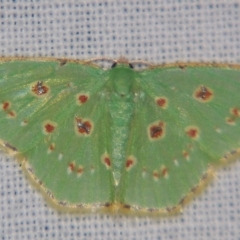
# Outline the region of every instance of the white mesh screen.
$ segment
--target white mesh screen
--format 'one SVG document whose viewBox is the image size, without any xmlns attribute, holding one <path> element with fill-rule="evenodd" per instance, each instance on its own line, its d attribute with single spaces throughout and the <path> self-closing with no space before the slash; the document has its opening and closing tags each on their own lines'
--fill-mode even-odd
<svg viewBox="0 0 240 240">
<path fill-rule="evenodd" d="M 121 1 L 76 1 L 48 1 L 0 0 L 0 56 L 48 56 L 84 59 L 105 56 L 115 59 L 122 55 L 131 60 L 140 59 L 157 63 L 181 61 L 198 61 L 240 63 L 240 0 L 189 0 L 137 1 L 131 0 Z M 219 172 L 217 178 L 202 195 L 185 208 L 183 214 L 172 218 L 162 218 L 156 219 L 145 217 L 112 216 L 95 214 L 89 215 L 74 215 L 60 214 L 46 204 L 45 200 L 29 183 L 25 178 L 18 165 L 17 161 L 2 154 L 0 161 L 0 240 L 65 239 L 154 239 L 158 240 L 187 239 L 201 240 L 206 239 L 217 240 L 240 239 L 240 191 L 239 187 L 240 179 L 240 163 L 237 161 Z"/>
</svg>

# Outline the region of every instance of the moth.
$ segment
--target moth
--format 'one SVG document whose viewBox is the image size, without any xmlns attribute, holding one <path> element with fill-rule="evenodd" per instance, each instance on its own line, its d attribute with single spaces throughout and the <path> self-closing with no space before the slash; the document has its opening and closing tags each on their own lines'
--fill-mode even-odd
<svg viewBox="0 0 240 240">
<path fill-rule="evenodd" d="M 179 211 L 195 194 L 201 190 L 212 177 L 217 166 L 228 162 L 237 157 L 239 153 L 240 135 L 240 65 L 206 64 L 180 64 L 152 66 L 142 70 L 135 70 L 133 64 L 122 58 L 114 62 L 111 69 L 105 70 L 88 61 L 49 59 L 2 58 L 0 62 L 0 135 L 2 149 L 19 159 L 24 170 L 53 204 L 62 209 L 77 210 L 124 210 L 136 212 L 171 214 Z"/>
</svg>

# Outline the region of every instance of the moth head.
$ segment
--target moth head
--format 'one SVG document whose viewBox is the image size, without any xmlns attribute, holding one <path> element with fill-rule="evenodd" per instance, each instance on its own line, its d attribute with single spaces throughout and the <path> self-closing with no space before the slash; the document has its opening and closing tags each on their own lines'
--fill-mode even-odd
<svg viewBox="0 0 240 240">
<path fill-rule="evenodd" d="M 116 94 L 117 93 L 120 97 L 124 97 L 128 95 L 132 91 L 135 77 L 135 73 L 128 63 L 115 63 L 113 66 L 113 68 L 111 70 L 110 78 L 113 83 L 113 88 Z"/>
</svg>

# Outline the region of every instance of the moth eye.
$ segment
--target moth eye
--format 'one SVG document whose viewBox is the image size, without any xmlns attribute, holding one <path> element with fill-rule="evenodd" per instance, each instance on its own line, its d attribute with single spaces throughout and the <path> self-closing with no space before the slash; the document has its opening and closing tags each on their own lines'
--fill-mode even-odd
<svg viewBox="0 0 240 240">
<path fill-rule="evenodd" d="M 134 69 L 133 65 L 130 63 L 129 62 L 129 67 L 132 69 Z"/>
<path fill-rule="evenodd" d="M 115 68 L 117 66 L 117 62 L 114 62 L 111 67 L 111 68 Z"/>
</svg>

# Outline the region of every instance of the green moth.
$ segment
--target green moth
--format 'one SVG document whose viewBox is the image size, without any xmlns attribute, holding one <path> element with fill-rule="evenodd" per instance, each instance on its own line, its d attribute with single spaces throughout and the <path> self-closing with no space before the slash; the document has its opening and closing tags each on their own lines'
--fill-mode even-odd
<svg viewBox="0 0 240 240">
<path fill-rule="evenodd" d="M 51 201 L 62 209 L 83 210 L 125 209 L 137 212 L 150 212 L 167 214 L 179 211 L 206 183 L 212 177 L 215 167 L 221 163 L 226 163 L 238 156 L 240 141 L 240 67 L 231 65 L 195 64 L 151 67 L 147 69 L 135 71 L 126 59 L 121 58 L 108 70 L 104 70 L 97 66 L 85 62 L 51 59 L 38 59 L 2 58 L 0 62 L 0 135 L 2 148 L 19 159 L 23 168 Z"/>
</svg>

